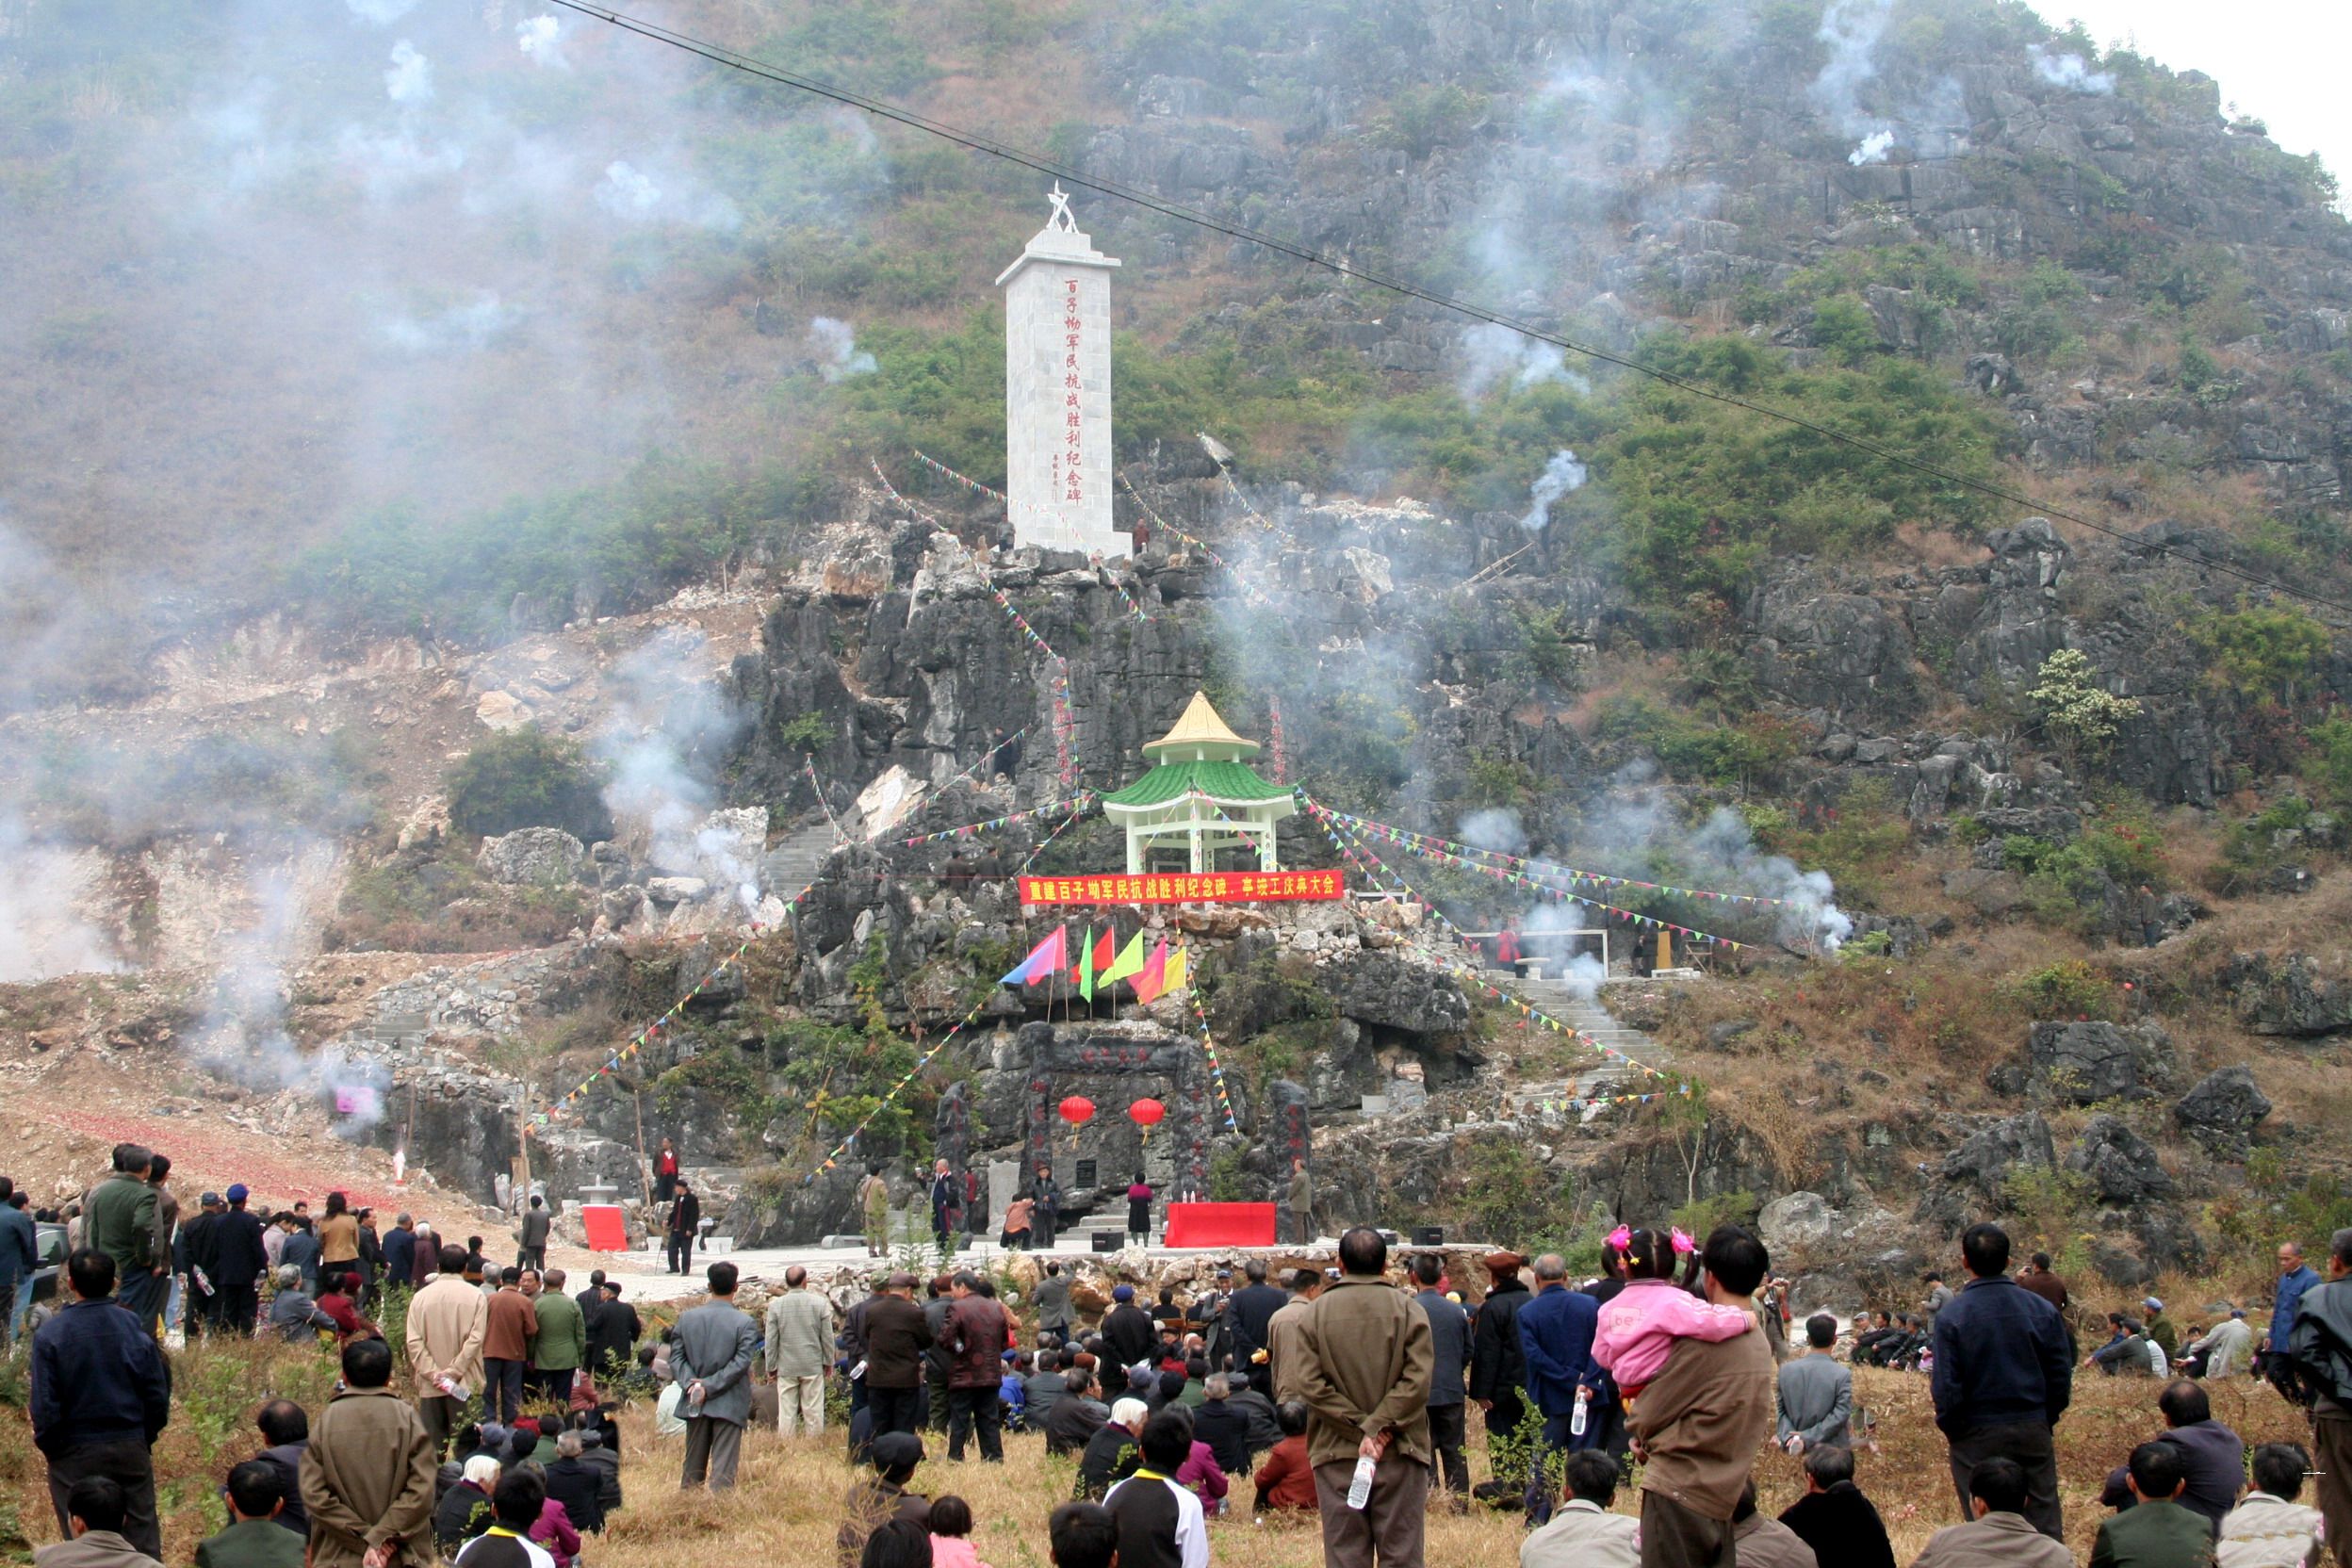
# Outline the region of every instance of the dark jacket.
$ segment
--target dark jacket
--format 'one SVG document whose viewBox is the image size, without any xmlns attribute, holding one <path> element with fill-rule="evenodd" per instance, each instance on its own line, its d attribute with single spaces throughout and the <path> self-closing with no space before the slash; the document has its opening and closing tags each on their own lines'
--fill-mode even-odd
<svg viewBox="0 0 2352 1568">
<path fill-rule="evenodd" d="M 25 1211 L 0 1202 L 0 1282 L 16 1282 L 40 1267 L 38 1237 L 34 1223 Z"/>
<path fill-rule="evenodd" d="M 1234 1478 L 1246 1476 L 1250 1468 L 1251 1454 L 1250 1446 L 1250 1419 L 1247 1411 L 1233 1404 L 1230 1399 L 1204 1401 L 1194 1413 L 1194 1439 L 1208 1446 L 1219 1468 Z"/>
<path fill-rule="evenodd" d="M 622 1299 L 603 1299 L 599 1289 L 599 1303 L 586 1313 L 589 1364 L 598 1376 L 606 1376 L 613 1366 L 625 1367 L 630 1362 L 636 1343 L 642 1332 L 642 1322 L 634 1306 Z"/>
<path fill-rule="evenodd" d="M 546 1466 L 547 1494 L 563 1505 L 574 1528 L 582 1532 L 600 1532 L 605 1523 L 601 1499 L 602 1478 L 597 1470 L 587 1465 L 581 1459 L 559 1459 Z"/>
<path fill-rule="evenodd" d="M 1474 1327 L 1469 1395 L 1472 1399 L 1494 1400 L 1511 1396 L 1526 1380 L 1525 1360 L 1516 1321 L 1518 1314 L 1531 1298 L 1527 1287 L 1513 1276 L 1510 1282 L 1492 1291 L 1481 1304 Z"/>
<path fill-rule="evenodd" d="M 1931 1386 L 1937 1425 L 1948 1436 L 1960 1437 L 1980 1429 L 2024 1424 L 2055 1425 L 2070 1401 L 2073 1346 L 2058 1312 L 2046 1301 L 2004 1277 L 1972 1279 L 1936 1316 L 1932 1333 L 1935 1357 Z"/>
<path fill-rule="evenodd" d="M 1778 1520 L 1811 1546 L 1818 1562 L 1844 1568 L 1897 1568 L 1886 1529 L 1876 1509 L 1851 1480 L 1838 1482 L 1825 1492 L 1802 1495 Z"/>
<path fill-rule="evenodd" d="M 270 1464 L 279 1475 L 285 1504 L 273 1522 L 307 1539 L 309 1527 L 308 1515 L 301 1494 L 299 1480 L 302 1460 L 309 1442 L 305 1439 L 267 1448 L 255 1456 L 257 1461 Z"/>
<path fill-rule="evenodd" d="M 1526 1370 L 1526 1387 L 1532 1403 L 1547 1418 L 1571 1414 L 1579 1382 L 1605 1390 L 1605 1376 L 1592 1358 L 1600 1305 L 1592 1298 L 1562 1287 L 1537 1293 L 1517 1312 L 1516 1322 Z M 1589 1418 L 1586 1438 L 1598 1442 L 1600 1423 Z"/>
<path fill-rule="evenodd" d="M 1233 1341 L 1228 1347 L 1236 1368 L 1249 1368 L 1253 1351 L 1267 1348 L 1267 1325 L 1273 1315 L 1290 1302 L 1288 1294 L 1273 1285 L 1253 1283 L 1234 1292 L 1228 1301 L 1226 1319 Z"/>
<path fill-rule="evenodd" d="M 1156 1328 L 1147 1314 L 1130 1302 L 1113 1307 L 1102 1318 L 1102 1332 L 1110 1357 L 1111 1374 L 1103 1379 L 1106 1389 L 1123 1385 L 1126 1370 L 1135 1364 L 1150 1364 L 1155 1363 L 1158 1339 Z"/>
<path fill-rule="evenodd" d="M 1047 1452 L 1054 1456 L 1082 1452 L 1094 1435 L 1104 1424 L 1106 1417 L 1102 1407 L 1094 1401 L 1066 1394 L 1054 1404 L 1044 1425 L 1047 1436 Z"/>
<path fill-rule="evenodd" d="M 413 1284 L 413 1269 L 416 1242 L 413 1230 L 396 1228 L 383 1237 L 382 1245 L 386 1282 L 391 1285 L 405 1286 Z"/>
<path fill-rule="evenodd" d="M 908 1389 L 920 1386 L 923 1380 L 923 1352 L 931 1346 L 933 1335 L 922 1309 L 904 1298 L 889 1296 L 867 1302 L 863 1318 L 867 1368 L 864 1380 L 870 1388 Z"/>
<path fill-rule="evenodd" d="M 1008 1345 L 1007 1315 L 999 1300 L 974 1293 L 954 1302 L 949 1316 L 950 1346 L 959 1345 L 949 1370 L 949 1385 L 953 1388 L 998 1387 L 1004 1373 L 1003 1353 Z"/>
<path fill-rule="evenodd" d="M 2283 1347 L 2306 1404 L 2321 1397 L 2340 1406 L 2352 1406 L 2352 1282 L 2330 1282 L 2301 1295 L 2294 1328 Z"/>
<path fill-rule="evenodd" d="M 91 1445 L 136 1440 L 152 1446 L 169 1421 L 172 1377 L 160 1347 L 137 1317 L 111 1299 L 71 1302 L 42 1325 L 34 1339 L 30 1364 L 29 1413 L 36 1446 L 52 1461 Z"/>
<path fill-rule="evenodd" d="M 1434 1356 L 1434 1370 L 1429 1405 L 1434 1409 L 1464 1403 L 1467 1369 L 1471 1348 L 1471 1331 L 1468 1315 L 1462 1307 L 1432 1288 L 1417 1293 L 1414 1298 L 1423 1306 L 1430 1324 Z"/>
<path fill-rule="evenodd" d="M 674 1200 L 665 1225 L 665 1234 L 694 1236 L 698 1233 L 700 1207 L 698 1196 L 690 1189 Z"/>
<path fill-rule="evenodd" d="M 2245 1445 L 2235 1432 L 2218 1421 L 2209 1419 L 2161 1432 L 2153 1441 L 2176 1446 L 2184 1461 L 2185 1478 L 2181 1490 L 2173 1500 L 2208 1520 L 2217 1540 L 2223 1520 L 2236 1505 L 2239 1491 L 2245 1480 Z M 2119 1510 L 2133 1507 L 2135 1500 L 2128 1486 L 2128 1469 L 2121 1466 L 2110 1474 L 2100 1498 L 2102 1506 Z"/>
<path fill-rule="evenodd" d="M 264 1228 L 258 1216 L 242 1207 L 233 1206 L 221 1215 L 214 1238 L 220 1270 L 215 1280 L 216 1287 L 245 1287 L 253 1285 L 267 1265 L 267 1254 L 263 1240 Z"/>
<path fill-rule="evenodd" d="M 303 1568 L 305 1544 L 269 1521 L 259 1519 L 231 1524 L 225 1530 L 198 1544 L 193 1558 L 198 1568 Z"/>
<path fill-rule="evenodd" d="M 465 1544 L 488 1529 L 496 1518 L 488 1494 L 472 1483 L 460 1480 L 441 1497 L 434 1513 L 434 1534 L 445 1558 L 452 1558 Z"/>
<path fill-rule="evenodd" d="M 1135 1436 L 1122 1428 L 1105 1423 L 1089 1438 L 1081 1460 L 1077 1495 L 1099 1502 L 1112 1484 L 1133 1474 L 1139 1461 Z"/>
<path fill-rule="evenodd" d="M 2168 1499 L 2140 1505 L 2114 1515 L 2099 1525 L 2090 1568 L 2160 1568 L 2164 1565 L 2211 1563 L 2213 1560 L 2213 1537 L 2203 1517 Z"/>
</svg>

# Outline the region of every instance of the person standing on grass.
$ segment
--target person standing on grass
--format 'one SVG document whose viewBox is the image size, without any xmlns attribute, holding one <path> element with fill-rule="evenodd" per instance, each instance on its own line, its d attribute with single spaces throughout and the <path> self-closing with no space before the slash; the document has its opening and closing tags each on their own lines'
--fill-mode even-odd
<svg viewBox="0 0 2352 1568">
<path fill-rule="evenodd" d="M 536 1331 L 532 1344 L 532 1373 L 541 1396 L 568 1407 L 578 1371 L 587 1361 L 587 1327 L 585 1314 L 577 1301 L 564 1293 L 565 1272 L 556 1268 L 546 1273 L 543 1291 L 531 1300 Z"/>
<path fill-rule="evenodd" d="M 15 1306 L 21 1287 L 28 1283 L 41 1266 L 37 1231 L 26 1205 L 18 1201 L 21 1196 L 11 1191 L 0 1204 L 0 1351 L 12 1346 L 24 1315 Z"/>
<path fill-rule="evenodd" d="M 249 1190 L 243 1183 L 230 1184 L 223 1195 L 228 1202 L 212 1238 L 219 1265 L 215 1282 L 219 1295 L 218 1316 L 220 1329 L 231 1335 L 250 1337 L 255 1331 L 258 1309 L 258 1286 L 267 1260 L 262 1221 L 248 1210 Z"/>
<path fill-rule="evenodd" d="M 119 1523 L 108 1526 L 148 1557 L 160 1558 L 161 1544 L 151 1449 L 170 1420 L 171 1371 L 159 1346 L 136 1316 L 122 1310 L 114 1298 L 114 1261 L 108 1253 L 87 1246 L 70 1254 L 64 1273 L 72 1300 L 35 1333 L 30 1356 L 28 1410 L 34 1443 L 46 1460 L 48 1487 L 59 1529 L 72 1534 L 71 1496 L 83 1478 L 102 1478 L 120 1490 Z"/>
<path fill-rule="evenodd" d="M 1531 1298 L 1518 1273 L 1525 1260 L 1516 1252 L 1498 1250 L 1482 1259 L 1492 1284 L 1473 1325 L 1473 1348 L 1468 1395 L 1481 1409 L 1488 1437 L 1490 1460 L 1514 1436 L 1524 1417 L 1525 1358 L 1515 1318 Z M 1495 1464 L 1495 1479 L 1526 1482 L 1525 1473 L 1504 1474 L 1500 1464 Z"/>
<path fill-rule="evenodd" d="M 155 1555 L 137 1547 L 124 1534 L 128 1505 L 122 1488 L 104 1476 L 91 1475 L 76 1481 L 64 1506 L 68 1512 L 65 1541 L 39 1547 L 34 1554 L 35 1568 L 164 1568 Z"/>
<path fill-rule="evenodd" d="M 388 1387 L 392 1370 L 391 1348 L 381 1339 L 361 1339 L 343 1348 L 343 1384 L 321 1413 L 300 1467 L 300 1487 L 310 1524 L 308 1568 L 429 1568 L 437 1551 L 433 1531 L 436 1464 L 434 1444 L 416 1412 Z"/>
<path fill-rule="evenodd" d="M 1471 1345 L 1471 1322 L 1462 1307 L 1438 1289 L 1444 1278 L 1443 1259 L 1434 1252 L 1422 1252 L 1413 1259 L 1411 1274 L 1417 1288 L 1413 1298 L 1421 1306 L 1430 1324 L 1433 1357 L 1432 1389 L 1428 1406 L 1432 1446 L 1446 1487 L 1457 1510 L 1466 1507 L 1471 1483 L 1464 1455 L 1467 1374 Z"/>
<path fill-rule="evenodd" d="M 1824 1312 L 1807 1319 L 1805 1326 L 1805 1353 L 1779 1367 L 1776 1442 L 1788 1453 L 1799 1456 L 1812 1448 L 1825 1446 L 1849 1446 L 1853 1394 L 1851 1367 L 1836 1362 L 1833 1352 L 1837 1332 L 1837 1319 Z"/>
<path fill-rule="evenodd" d="M 887 1252 L 890 1195 L 888 1182 L 882 1173 L 883 1168 L 879 1161 L 870 1164 L 856 1191 L 858 1206 L 862 1216 L 864 1238 L 869 1258 L 884 1257 Z"/>
<path fill-rule="evenodd" d="M 2055 1308 L 2008 1277 L 2009 1239 L 2001 1227 L 1983 1222 L 1965 1231 L 1961 1240 L 1962 1258 L 1971 1278 L 1937 1315 L 1933 1332 L 1932 1395 L 1937 1425 L 1949 1440 L 1951 1469 L 1964 1519 L 1974 1517 L 1968 1481 L 1975 1463 L 1996 1455 L 2015 1460 L 2026 1473 L 2029 1492 L 2024 1513 L 2044 1535 L 2064 1539 L 2053 1430 L 2071 1399 L 2072 1340 Z"/>
<path fill-rule="evenodd" d="M 1059 1263 L 1049 1262 L 1035 1290 L 1034 1302 L 1039 1333 L 1054 1335 L 1067 1340 L 1071 1329 L 1070 1284 Z"/>
<path fill-rule="evenodd" d="M 1339 1240 L 1341 1279 L 1322 1292 L 1299 1321 L 1296 1369 L 1279 1375 L 1297 1387 L 1310 1413 L 1309 1457 L 1315 1467 L 1326 1563 L 1334 1568 L 1419 1568 L 1423 1559 L 1432 1452 L 1429 1410 L 1435 1359 L 1429 1316 L 1414 1299 L 1387 1285 L 1387 1247 L 1378 1232 L 1362 1226 L 1349 1229 Z M 1348 1506 L 1353 1472 L 1364 1458 L 1375 1464 L 1369 1499 L 1362 1509 Z"/>
<path fill-rule="evenodd" d="M 403 1212 L 397 1215 L 393 1229 L 383 1236 L 382 1245 L 384 1287 L 389 1288 L 413 1288 L 416 1283 L 415 1269 L 417 1238 L 413 1215 Z"/>
<path fill-rule="evenodd" d="M 1530 1523 L 1541 1526 L 1552 1516 L 1552 1494 L 1546 1472 L 1550 1455 L 1599 1446 L 1605 1409 L 1612 1400 L 1611 1383 L 1592 1355 L 1601 1305 L 1592 1298 L 1567 1287 L 1565 1261 L 1558 1254 L 1544 1254 L 1533 1262 L 1536 1294 L 1518 1311 L 1515 1321 L 1526 1372 L 1527 1393 L 1544 1422 L 1524 1497 Z M 1585 1406 L 1585 1429 L 1579 1434 L 1571 1430 L 1580 1394 Z"/>
<path fill-rule="evenodd" d="M 2297 1293 L 2292 1331 L 2285 1343 L 2284 1364 L 2277 1376 L 2308 1407 L 2313 1438 L 2315 1501 L 2326 1520 L 2328 1539 L 2340 1557 L 2352 1541 L 2352 1228 L 2335 1231 L 2330 1243 L 2326 1283 Z"/>
<path fill-rule="evenodd" d="M 681 1409 L 687 1427 L 681 1488 L 690 1490 L 707 1483 L 712 1492 L 730 1490 L 735 1483 L 743 1432 L 751 1413 L 750 1374 L 759 1340 L 759 1327 L 733 1304 L 739 1271 L 733 1264 L 723 1261 L 710 1265 L 706 1274 L 712 1300 L 679 1315 L 670 1359 L 675 1379 L 686 1389 Z"/>
<path fill-rule="evenodd" d="M 777 1399 L 777 1429 L 780 1436 L 820 1435 L 824 1429 L 825 1379 L 835 1331 L 831 1303 L 810 1284 L 807 1268 L 794 1264 L 785 1272 L 786 1290 L 769 1302 L 765 1315 L 766 1370 L 775 1383 Z"/>
<path fill-rule="evenodd" d="M 1734 1514 L 1758 1448 L 1772 1428 L 1775 1367 L 1761 1331 L 1711 1340 L 1695 1335 L 1676 1336 L 1664 1363 L 1648 1378 L 1626 1415 L 1636 1456 L 1642 1461 L 1642 1562 L 1647 1568 L 1726 1568 L 1735 1560 Z M 1700 1250 L 1701 1281 L 1709 1304 L 1744 1310 L 1770 1268 L 1766 1248 L 1742 1227 L 1725 1224 L 1707 1236 Z"/>
<path fill-rule="evenodd" d="M 2276 1254 L 2280 1275 L 2275 1290 L 2270 1321 L 2262 1344 L 2262 1371 L 2287 1396 L 2294 1397 L 2290 1370 L 2290 1341 L 2299 1304 L 2306 1293 L 2321 1283 L 2321 1276 L 2306 1264 L 2300 1243 L 2290 1239 L 2279 1244 Z"/>
<path fill-rule="evenodd" d="M 525 1392 L 525 1374 L 530 1364 L 531 1346 L 538 1328 L 531 1301 L 520 1292 L 521 1269 L 510 1266 L 500 1272 L 498 1290 L 487 1299 L 487 1320 L 482 1346 L 486 1384 L 482 1392 L 484 1415 L 511 1427 L 521 1413 Z"/>
<path fill-rule="evenodd" d="M 2047 1300 L 2063 1315 L 2068 1309 L 2070 1294 L 2063 1281 L 2052 1270 L 2052 1260 L 2048 1252 L 2035 1252 L 2032 1257 L 2028 1267 L 2017 1277 L 2020 1286 Z"/>
<path fill-rule="evenodd" d="M 980 1293 L 978 1279 L 969 1271 L 959 1271 L 951 1282 L 953 1300 L 948 1320 L 948 1344 L 953 1358 L 949 1371 L 949 1460 L 961 1462 L 968 1432 L 976 1428 L 981 1460 L 993 1463 L 1003 1462 L 1002 1425 L 1003 1413 L 999 1396 L 1002 1369 L 1001 1359 L 1010 1338 L 1010 1326 L 1004 1307 L 992 1297 Z"/>
<path fill-rule="evenodd" d="M 484 1349 L 488 1333 L 489 1302 L 463 1279 L 464 1250 L 451 1244 L 440 1250 L 437 1274 L 413 1295 L 405 1316 L 405 1348 L 415 1385 L 416 1411 L 438 1454 L 445 1448 L 466 1404 L 479 1393 L 489 1410 L 492 1396 L 485 1385 Z"/>
<path fill-rule="evenodd" d="M 915 1433 L 920 1424 L 920 1404 L 924 1374 L 924 1353 L 932 1347 L 934 1337 L 924 1312 L 910 1299 L 916 1282 L 913 1274 L 901 1270 L 890 1276 L 881 1294 L 864 1305 L 862 1325 L 866 1369 L 863 1379 L 874 1441 L 887 1432 Z"/>
<path fill-rule="evenodd" d="M 117 1303 L 152 1329 L 156 1314 L 148 1301 L 155 1272 L 155 1220 L 158 1195 L 147 1181 L 154 1155 L 142 1146 L 126 1142 L 114 1146 L 111 1175 L 87 1194 L 83 1207 L 83 1245 L 106 1253 L 112 1262 Z"/>
</svg>

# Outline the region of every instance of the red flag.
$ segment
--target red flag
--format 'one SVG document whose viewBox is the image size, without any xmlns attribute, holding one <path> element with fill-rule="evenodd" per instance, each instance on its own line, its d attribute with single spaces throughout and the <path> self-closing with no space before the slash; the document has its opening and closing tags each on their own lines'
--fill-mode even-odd
<svg viewBox="0 0 2352 1568">
<path fill-rule="evenodd" d="M 1106 927 L 1095 944 L 1093 958 L 1093 972 L 1098 975 L 1103 975 L 1113 967 L 1117 955 L 1115 937 L 1115 927 Z"/>
<path fill-rule="evenodd" d="M 1155 948 L 1141 970 L 1131 980 L 1136 1002 L 1149 1004 L 1166 991 L 1165 972 L 1168 953 L 1168 943 L 1163 939 Z"/>
</svg>

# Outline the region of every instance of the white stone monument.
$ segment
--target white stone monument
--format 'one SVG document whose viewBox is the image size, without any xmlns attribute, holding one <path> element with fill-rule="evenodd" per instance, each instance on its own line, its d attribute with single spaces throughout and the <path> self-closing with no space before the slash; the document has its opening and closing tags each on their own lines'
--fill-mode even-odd
<svg viewBox="0 0 2352 1568">
<path fill-rule="evenodd" d="M 1111 369 L 1109 273 L 1121 263 L 1096 251 L 1070 213 L 1068 195 L 1055 186 L 1050 220 L 996 282 L 1005 292 L 1007 362 L 1007 494 L 1017 544 L 1119 558 L 1131 554 L 1129 535 L 1113 530 Z"/>
</svg>

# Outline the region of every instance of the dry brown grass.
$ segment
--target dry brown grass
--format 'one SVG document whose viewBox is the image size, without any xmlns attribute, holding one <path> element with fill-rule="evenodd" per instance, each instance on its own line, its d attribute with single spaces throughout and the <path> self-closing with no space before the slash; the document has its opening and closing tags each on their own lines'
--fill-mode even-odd
<svg viewBox="0 0 2352 1568">
<path fill-rule="evenodd" d="M 681 1443 L 654 1441 L 645 1411 L 625 1415 L 624 1480 L 629 1505 L 586 1556 L 595 1568 L 672 1568 L 682 1557 L 810 1565 L 830 1562 L 842 1494 L 850 1478 L 839 1434 L 787 1442 L 762 1430 L 747 1434 L 742 1483 L 732 1496 L 679 1495 L 676 1479 Z M 1934 1427 L 1924 1377 L 1866 1368 L 1857 1372 L 1857 1402 L 1875 1413 L 1876 1450 L 1861 1453 L 1858 1480 L 1885 1515 L 1901 1561 L 1909 1562 L 1936 1528 L 1955 1521 L 1943 1440 Z M 1070 1489 L 1073 1466 L 1043 1456 L 1040 1437 L 1013 1436 L 1003 1466 L 949 1463 L 937 1438 L 914 1485 L 928 1494 L 955 1492 L 973 1506 L 976 1548 L 993 1568 L 1046 1568 L 1045 1518 Z M 2162 1426 L 2153 1407 L 2155 1383 L 2092 1376 L 2078 1382 L 2076 1404 L 2057 1431 L 2069 1544 L 2086 1560 L 2102 1511 L 2095 1500 L 2105 1472 Z M 1254 1526 L 1238 1513 L 1212 1524 L 1212 1559 L 1225 1568 L 1311 1568 L 1323 1559 L 1312 1521 Z M 165 1508 L 166 1560 L 186 1563 L 204 1528 L 193 1503 L 208 1490 L 217 1466 L 196 1462 L 202 1445 L 184 1412 L 157 1452 L 168 1494 L 176 1482 L 182 1506 Z M 1446 1565 L 1509 1562 L 1524 1532 L 1516 1517 L 1478 1512 L 1462 1518 L 1436 1512 L 1429 1519 L 1428 1560 Z M 2215 1388 L 2215 1413 L 2250 1442 L 2307 1439 L 2303 1418 L 2268 1389 L 2242 1380 Z M 35 1544 L 54 1538 L 39 1464 L 12 1411 L 0 1415 L 0 1424 L 16 1426 L 0 1451 L 0 1499 L 12 1503 Z M 316 1396 L 322 1367 L 287 1352 L 265 1356 L 242 1392 L 256 1401 L 273 1387 Z M 1757 1462 L 1762 1506 L 1777 1513 L 1800 1490 L 1798 1465 L 1770 1449 Z M 240 1431 L 214 1446 L 220 1469 L 256 1446 Z M 1478 1479 L 1488 1475 L 1481 1438 L 1474 1432 L 1472 1463 Z M 1638 1497 L 1621 1492 L 1618 1506 L 1638 1512 Z"/>
</svg>

